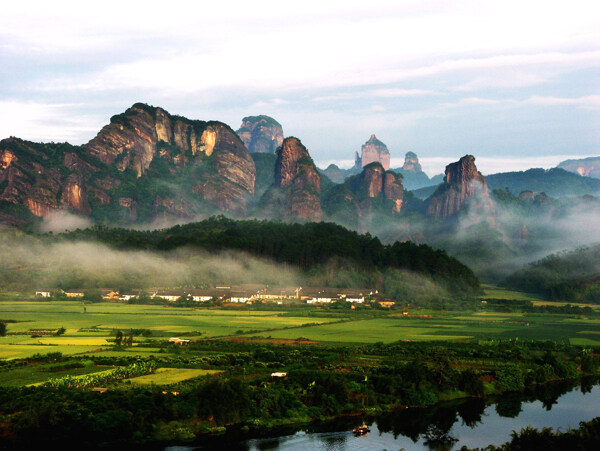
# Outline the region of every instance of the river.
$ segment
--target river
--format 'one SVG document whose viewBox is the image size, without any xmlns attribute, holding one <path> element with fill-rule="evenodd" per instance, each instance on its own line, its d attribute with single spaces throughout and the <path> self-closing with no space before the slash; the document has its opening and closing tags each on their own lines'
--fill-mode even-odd
<svg viewBox="0 0 600 451">
<path fill-rule="evenodd" d="M 373 418 L 361 417 L 345 418 L 324 424 L 312 425 L 308 428 L 275 437 L 234 440 L 224 437 L 199 447 L 170 447 L 168 451 L 198 449 L 227 449 L 245 451 L 264 451 L 268 450 L 287 451 L 312 450 L 335 451 L 386 450 L 460 449 L 463 445 L 482 448 L 490 444 L 498 445 L 510 440 L 512 431 L 531 425 L 536 428 L 551 427 L 565 430 L 569 427 L 577 428 L 580 421 L 588 421 L 600 414 L 600 386 L 588 382 L 578 386 L 568 383 L 544 385 L 524 394 L 509 394 L 487 402 L 481 399 L 473 399 L 450 402 L 427 408 L 415 408 L 387 413 Z M 363 436 L 355 437 L 351 430 L 364 422 L 369 426 L 370 432 Z"/>
</svg>

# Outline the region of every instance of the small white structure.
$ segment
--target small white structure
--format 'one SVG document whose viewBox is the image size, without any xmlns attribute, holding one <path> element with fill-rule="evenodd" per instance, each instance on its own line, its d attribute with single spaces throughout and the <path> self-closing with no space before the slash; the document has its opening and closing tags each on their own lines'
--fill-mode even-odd
<svg viewBox="0 0 600 451">
<path fill-rule="evenodd" d="M 36 291 L 35 294 L 37 296 L 47 298 L 51 296 L 51 291 L 47 290 L 49 291 Z"/>
<path fill-rule="evenodd" d="M 217 295 L 214 291 L 203 289 L 193 289 L 195 290 L 191 290 L 189 296 L 190 294 L 194 302 L 207 302 L 213 300 L 213 298 Z"/>
<path fill-rule="evenodd" d="M 213 296 L 203 295 L 192 295 L 192 297 L 193 301 L 198 302 L 204 302 L 211 301 L 213 298 Z"/>
<path fill-rule="evenodd" d="M 178 337 L 171 337 L 169 340 L 169 342 L 173 342 L 172 343 L 181 345 L 186 344 L 188 344 L 192 341 L 190 340 L 185 339 L 181 339 Z"/>
<path fill-rule="evenodd" d="M 126 301 L 128 301 L 134 297 L 135 297 L 139 296 L 140 292 L 139 290 L 133 290 L 135 291 L 130 291 L 122 293 L 119 296 L 119 300 Z"/>
<path fill-rule="evenodd" d="M 274 378 L 282 378 L 287 376 L 287 372 L 273 372 L 275 373 L 271 373 L 271 377 Z"/>
<path fill-rule="evenodd" d="M 159 292 L 154 296 L 165 300 L 166 300 L 170 302 L 174 302 L 175 301 L 181 297 L 186 297 L 187 293 L 182 292 L 184 291 L 161 291 L 163 292 Z"/>
<path fill-rule="evenodd" d="M 364 300 L 364 296 L 360 296 L 362 297 L 346 297 L 346 299 L 344 299 L 348 302 L 355 303 L 364 303 L 365 299 Z"/>
<path fill-rule="evenodd" d="M 243 295 L 238 295 L 236 296 L 231 296 L 230 301 L 232 303 L 244 303 L 252 301 L 252 297 L 250 297 Z"/>
</svg>

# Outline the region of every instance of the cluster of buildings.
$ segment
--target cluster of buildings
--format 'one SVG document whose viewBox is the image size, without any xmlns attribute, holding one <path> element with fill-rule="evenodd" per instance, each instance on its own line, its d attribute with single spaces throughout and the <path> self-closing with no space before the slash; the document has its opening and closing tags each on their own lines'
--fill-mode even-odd
<svg viewBox="0 0 600 451">
<path fill-rule="evenodd" d="M 361 305 L 364 301 L 379 292 L 373 289 L 360 289 L 317 287 L 285 287 L 273 288 L 258 284 L 245 284 L 234 286 L 218 286 L 209 289 L 145 290 L 146 294 L 152 299 L 159 299 L 174 302 L 182 298 L 197 302 L 217 301 L 233 303 L 251 303 L 259 301 L 268 301 L 280 304 L 300 301 L 308 304 L 329 303 L 340 301 L 345 301 Z M 116 290 L 100 289 L 103 300 L 120 301 L 127 301 L 142 294 L 142 290 L 134 290 L 120 293 Z M 57 291 L 62 291 L 67 298 L 85 297 L 84 290 L 73 290 L 40 290 L 35 293 L 37 297 L 50 297 Z"/>
</svg>

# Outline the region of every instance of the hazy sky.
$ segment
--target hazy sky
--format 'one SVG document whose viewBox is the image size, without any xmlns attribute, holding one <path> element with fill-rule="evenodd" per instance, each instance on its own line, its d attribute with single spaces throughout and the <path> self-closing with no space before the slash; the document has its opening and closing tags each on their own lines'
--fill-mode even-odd
<svg viewBox="0 0 600 451">
<path fill-rule="evenodd" d="M 566 157 L 600 155 L 600 4 L 596 1 L 507 0 L 497 1 L 348 1 L 282 1 L 140 2 L 104 0 L 100 2 L 4 2 L 0 16 L 0 139 L 11 135 L 37 141 L 88 142 L 111 117 L 139 100 L 194 119 L 222 120 L 237 130 L 244 115 L 269 114 L 282 123 L 285 134 L 299 137 L 320 165 L 335 161 L 351 165 L 353 154 L 374 132 L 387 146 L 400 165 L 407 150 L 417 152 L 429 173 L 440 172 L 447 163 L 467 153 L 474 154 L 483 173 L 531 167 L 551 167 Z"/>
</svg>

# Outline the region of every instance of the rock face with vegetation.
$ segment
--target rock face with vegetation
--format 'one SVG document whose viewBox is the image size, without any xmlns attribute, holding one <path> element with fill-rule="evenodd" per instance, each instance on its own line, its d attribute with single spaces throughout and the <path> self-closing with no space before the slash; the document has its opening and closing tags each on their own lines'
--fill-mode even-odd
<svg viewBox="0 0 600 451">
<path fill-rule="evenodd" d="M 533 168 L 528 170 L 502 173 L 487 175 L 486 180 L 491 190 L 508 188 L 512 193 L 516 194 L 525 191 L 532 191 L 536 193 L 543 192 L 550 196 L 555 197 L 588 195 L 596 195 L 600 194 L 600 180 L 590 176 L 580 175 L 575 171 L 571 172 L 562 168 L 541 169 L 543 168 Z"/>
<path fill-rule="evenodd" d="M 360 159 L 356 158 L 357 162 L 360 161 L 360 166 L 363 168 L 373 162 L 379 162 L 387 172 L 390 167 L 390 153 L 385 144 L 376 138 L 376 137 L 373 133 L 369 140 L 362 146 Z"/>
<path fill-rule="evenodd" d="M 292 137 L 284 139 L 282 146 L 277 150 L 277 159 L 275 163 L 274 183 L 267 191 L 261 200 L 262 213 L 271 216 L 282 218 L 309 221 L 321 221 L 322 215 L 320 198 L 321 190 L 321 178 L 312 159 L 307 150 L 297 138 Z"/>
<path fill-rule="evenodd" d="M 253 116 L 244 117 L 240 128 L 237 133 L 250 153 L 273 153 L 282 145 L 284 136 L 281 124 L 271 117 L 263 115 Z"/>
<path fill-rule="evenodd" d="M 32 143 L 15 138 L 0 140 L 0 199 L 3 218 L 10 209 L 12 217 L 26 216 L 26 211 L 41 218 L 58 209 L 64 209 L 101 221 L 130 222 L 151 220 L 161 216 L 192 217 L 199 214 L 223 211 L 245 215 L 248 198 L 254 194 L 255 168 L 252 158 L 237 135 L 227 125 L 217 122 L 197 121 L 171 115 L 163 109 L 137 103 L 122 114 L 113 116 L 108 124 L 88 143 L 82 146 Z"/>
<path fill-rule="evenodd" d="M 600 157 L 590 157 L 590 158 L 570 160 L 562 161 L 557 167 L 568 171 L 576 173 L 580 175 L 600 179 Z"/>
<path fill-rule="evenodd" d="M 8 138 L 0 142 L 0 209 L 2 213 L 0 220 L 6 223 L 21 225 L 33 216 L 42 217 L 57 209 L 64 208 L 83 215 L 88 215 L 90 211 L 85 180 L 89 179 L 98 170 L 77 147 L 66 144 L 50 144 L 46 145 L 28 142 L 17 138 Z"/>
<path fill-rule="evenodd" d="M 337 183 L 343 183 L 346 177 L 346 172 L 338 167 L 338 166 L 334 164 L 330 164 L 326 169 L 322 171 L 332 182 Z"/>
<path fill-rule="evenodd" d="M 352 227 L 356 227 L 361 230 L 365 229 L 363 222 L 375 215 L 389 216 L 398 214 L 402 208 L 404 192 L 402 184 L 402 176 L 391 171 L 385 171 L 380 163 L 375 162 L 366 166 L 360 174 L 350 177 L 342 184 L 333 187 L 324 195 L 324 209 L 328 217 Z"/>
<path fill-rule="evenodd" d="M 455 215 L 460 211 L 472 206 L 478 208 L 478 213 L 489 214 L 493 211 L 493 205 L 489 193 L 488 187 L 485 179 L 477 169 L 475 165 L 475 158 L 471 155 L 466 155 L 457 162 L 449 164 L 446 168 L 445 173 L 444 184 L 437 189 L 427 201 L 427 205 L 426 214 L 430 217 L 437 219 L 446 219 Z"/>
</svg>

